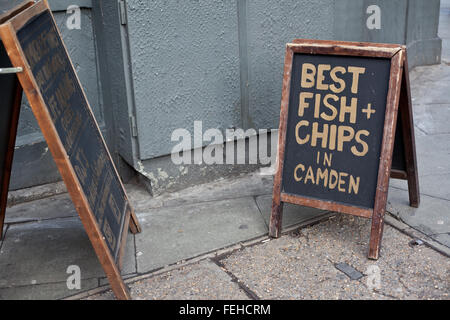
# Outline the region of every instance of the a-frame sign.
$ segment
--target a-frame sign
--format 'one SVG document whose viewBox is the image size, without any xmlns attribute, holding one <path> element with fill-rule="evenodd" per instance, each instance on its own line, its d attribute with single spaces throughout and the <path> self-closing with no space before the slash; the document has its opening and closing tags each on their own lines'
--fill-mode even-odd
<svg viewBox="0 0 450 320">
<path fill-rule="evenodd" d="M 118 299 L 130 299 L 130 293 L 120 274 L 127 236 L 129 227 L 134 234 L 140 232 L 140 227 L 106 145 L 83 90 L 46 0 L 35 2 L 31 1 L 24 1 L 0 15 L 0 55 L 2 66 L 11 68 L 0 70 L 1 96 L 0 104 L 2 111 L 0 126 L 1 133 L 0 152 L 1 187 L 0 192 L 0 230 L 3 230 L 6 204 L 21 100 L 22 88 L 27 97 L 42 132 L 89 238 L 111 285 L 112 289 Z M 17 72 L 8 75 L 5 72 Z"/>
<path fill-rule="evenodd" d="M 284 202 L 365 217 L 372 218 L 372 224 L 368 257 L 377 260 L 379 256 L 390 177 L 408 180 L 410 206 L 419 207 L 419 188 L 415 146 L 413 119 L 406 50 L 402 45 L 297 39 L 293 43 L 287 44 L 284 71 L 280 120 L 277 170 L 274 181 L 273 200 L 269 232 L 272 237 L 279 237 L 281 231 L 282 211 Z"/>
</svg>

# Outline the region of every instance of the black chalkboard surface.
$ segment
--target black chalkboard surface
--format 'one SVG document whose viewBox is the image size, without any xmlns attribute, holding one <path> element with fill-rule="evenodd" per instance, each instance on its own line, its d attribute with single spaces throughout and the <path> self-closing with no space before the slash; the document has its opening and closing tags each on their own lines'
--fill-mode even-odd
<svg viewBox="0 0 450 320">
<path fill-rule="evenodd" d="M 285 153 L 283 173 L 283 192 L 295 195 L 300 195 L 373 209 L 374 205 L 378 173 L 391 63 L 389 59 L 346 56 L 318 55 L 311 55 L 296 53 L 293 61 Z M 302 66 L 309 66 L 311 70 L 319 70 L 320 66 L 325 70 L 323 84 L 310 88 L 307 79 L 302 79 Z M 332 73 L 339 82 L 333 87 L 334 82 L 328 74 Z M 301 97 L 304 108 L 299 106 Z M 303 77 L 310 77 L 305 72 Z M 340 84 L 346 88 L 341 89 Z M 302 88 L 302 82 L 306 87 Z"/>
<path fill-rule="evenodd" d="M 120 273 L 127 235 L 129 226 L 133 233 L 139 232 L 140 228 L 118 174 L 83 90 L 46 0 L 41 0 L 18 14 L 13 16 L 5 23 L 0 25 L 0 35 L 13 66 L 20 67 L 24 70 L 17 75 L 59 170 L 82 221 L 86 231 L 117 297 L 121 299 L 129 299 L 130 295 Z"/>
</svg>

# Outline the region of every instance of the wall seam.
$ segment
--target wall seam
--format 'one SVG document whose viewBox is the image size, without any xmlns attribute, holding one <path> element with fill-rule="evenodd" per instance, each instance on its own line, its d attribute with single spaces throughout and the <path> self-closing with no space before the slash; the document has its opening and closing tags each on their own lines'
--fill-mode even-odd
<svg viewBox="0 0 450 320">
<path fill-rule="evenodd" d="M 410 0 L 407 0 L 406 3 L 405 21 L 404 32 L 404 45 L 407 45 L 408 43 L 408 34 L 409 16 L 409 8 Z"/>
<path fill-rule="evenodd" d="M 239 49 L 240 71 L 240 82 L 241 104 L 241 127 L 244 129 L 248 129 L 250 126 L 249 107 L 249 76 L 248 53 L 248 36 L 247 15 L 248 5 L 247 0 L 237 0 L 238 20 L 238 33 Z"/>
</svg>

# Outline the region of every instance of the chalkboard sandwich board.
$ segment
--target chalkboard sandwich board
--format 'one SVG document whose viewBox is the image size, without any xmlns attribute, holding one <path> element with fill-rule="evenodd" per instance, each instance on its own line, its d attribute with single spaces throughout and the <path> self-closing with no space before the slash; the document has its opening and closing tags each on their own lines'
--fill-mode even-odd
<svg viewBox="0 0 450 320">
<path fill-rule="evenodd" d="M 92 244 L 110 282 L 112 289 L 119 299 L 129 299 L 130 295 L 120 273 L 128 229 L 135 233 L 140 231 L 140 227 L 95 119 L 46 0 L 42 0 L 13 16 L 0 26 L 0 36 L 13 67 L 22 67 L 24 71 L 16 74 L 26 95 L 51 152 Z"/>
<path fill-rule="evenodd" d="M 354 215 L 372 219 L 372 225 L 368 257 L 378 260 L 390 177 L 408 179 L 411 206 L 419 206 L 419 191 L 414 140 L 414 132 L 406 54 L 406 47 L 399 45 L 298 39 L 286 45 L 279 134 L 278 164 L 274 182 L 272 210 L 270 224 L 270 236 L 276 237 L 280 236 L 283 205 L 284 202 Z"/>
</svg>

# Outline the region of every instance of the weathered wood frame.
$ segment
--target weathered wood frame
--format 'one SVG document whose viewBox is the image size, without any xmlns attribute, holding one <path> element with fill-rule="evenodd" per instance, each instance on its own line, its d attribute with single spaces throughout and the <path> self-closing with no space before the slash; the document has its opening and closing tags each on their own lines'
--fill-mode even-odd
<svg viewBox="0 0 450 320">
<path fill-rule="evenodd" d="M 412 206 L 418 206 L 419 196 L 411 103 L 409 88 L 409 78 L 407 72 L 403 72 L 404 65 L 406 65 L 406 47 L 392 44 L 383 44 L 297 39 L 287 45 L 286 48 L 280 117 L 277 169 L 274 179 L 273 198 L 269 232 L 270 236 L 277 238 L 281 235 L 283 202 L 349 214 L 372 219 L 372 224 L 368 257 L 372 259 L 378 259 L 382 235 L 391 167 L 400 97 L 402 96 L 401 111 L 402 115 L 403 133 L 405 140 L 405 154 L 408 172 L 400 172 L 401 178 L 408 179 L 410 191 L 410 201 Z M 282 181 L 285 151 L 292 66 L 295 53 L 368 57 L 385 58 L 391 60 L 389 87 L 387 97 L 385 117 L 374 208 L 369 209 L 328 201 L 293 195 L 282 192 Z"/>
<path fill-rule="evenodd" d="M 109 281 L 112 289 L 118 299 L 130 299 L 130 293 L 121 276 L 120 271 L 125 247 L 128 228 L 134 233 L 140 232 L 140 227 L 132 207 L 126 217 L 120 247 L 120 252 L 117 265 L 110 251 L 97 222 L 72 165 L 61 141 L 33 74 L 17 38 L 17 33 L 29 20 L 45 11 L 52 13 L 46 0 L 42 0 L 16 15 L 0 26 L 0 34 L 13 66 L 23 68 L 23 72 L 18 74 L 18 78 L 29 101 L 35 116 L 50 150 L 85 229 Z M 117 176 L 119 176 L 105 143 L 104 139 L 102 138 L 107 154 Z M 90 107 L 84 91 L 80 85 L 85 99 L 98 130 L 100 130 Z M 119 179 L 122 188 L 126 197 L 125 189 Z M 68 56 L 67 48 L 64 47 Z"/>
</svg>

